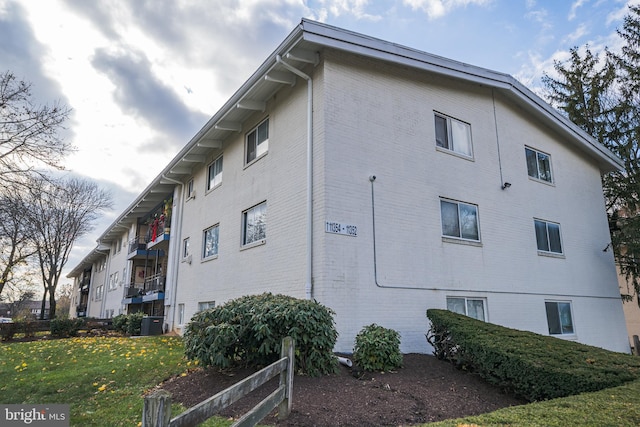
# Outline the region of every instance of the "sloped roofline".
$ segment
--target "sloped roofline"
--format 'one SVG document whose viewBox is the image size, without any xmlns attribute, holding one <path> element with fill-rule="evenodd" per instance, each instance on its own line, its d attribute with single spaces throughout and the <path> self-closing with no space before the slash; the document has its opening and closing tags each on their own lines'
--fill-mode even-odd
<svg viewBox="0 0 640 427">
<path fill-rule="evenodd" d="M 188 142 L 159 174 L 105 231 L 98 239 L 98 244 L 111 241 L 114 230 L 127 223 L 131 224 L 137 218 L 136 209 L 144 203 L 149 203 L 150 195 L 163 193 L 159 189 L 181 180 L 185 177 L 175 172 L 178 166 L 201 141 L 211 135 L 228 114 L 238 107 L 240 102 L 259 85 L 264 84 L 267 74 L 278 68 L 277 57 L 287 58 L 288 54 L 298 47 L 308 50 L 312 48 L 316 51 L 326 47 L 423 70 L 428 72 L 493 88 L 503 94 L 588 154 L 595 160 L 602 173 L 624 169 L 624 163 L 609 150 L 510 75 L 471 65 L 322 23 L 306 19 L 302 19 L 300 24 L 293 30 L 249 78 Z M 94 250 L 66 277 L 74 277 L 92 258 Z"/>
</svg>

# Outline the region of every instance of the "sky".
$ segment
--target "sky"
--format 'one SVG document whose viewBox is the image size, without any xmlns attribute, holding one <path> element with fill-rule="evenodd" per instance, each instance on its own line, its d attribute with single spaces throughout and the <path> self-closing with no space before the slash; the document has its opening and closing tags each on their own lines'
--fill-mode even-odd
<svg viewBox="0 0 640 427">
<path fill-rule="evenodd" d="M 96 245 L 96 240 L 106 229 L 259 66 L 303 18 L 310 19 L 455 60 L 512 75 L 535 92 L 543 94 L 541 78 L 545 73 L 553 75 L 553 63 L 568 59 L 570 48 L 588 45 L 595 54 L 607 47 L 615 51 L 622 43 L 616 33 L 630 4 L 640 4 L 640 0 L 156 0 L 0 0 L 0 72 L 10 71 L 31 85 L 34 102 L 40 105 L 61 102 L 73 110 L 61 135 L 76 148 L 63 162 L 68 173 L 93 180 L 114 195 L 114 209 L 102 216 L 94 231 L 76 243 L 65 271 L 71 271 Z"/>
</svg>

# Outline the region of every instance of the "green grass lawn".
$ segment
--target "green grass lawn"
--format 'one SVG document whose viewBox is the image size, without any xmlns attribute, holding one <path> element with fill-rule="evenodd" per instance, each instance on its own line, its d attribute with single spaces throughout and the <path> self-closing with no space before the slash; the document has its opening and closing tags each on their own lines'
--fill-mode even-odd
<svg viewBox="0 0 640 427">
<path fill-rule="evenodd" d="M 0 344 L 0 404 L 24 403 L 43 404 L 58 403 L 71 404 L 71 426 L 138 426 L 141 420 L 144 392 L 172 376 L 185 374 L 194 364 L 185 360 L 182 339 L 175 337 L 156 336 L 139 338 L 113 337 L 75 338 L 56 340 Z M 230 424 L 225 420 L 215 419 L 205 424 L 209 426 L 221 426 Z M 174 404 L 171 411 L 174 416 L 187 409 Z"/>
</svg>

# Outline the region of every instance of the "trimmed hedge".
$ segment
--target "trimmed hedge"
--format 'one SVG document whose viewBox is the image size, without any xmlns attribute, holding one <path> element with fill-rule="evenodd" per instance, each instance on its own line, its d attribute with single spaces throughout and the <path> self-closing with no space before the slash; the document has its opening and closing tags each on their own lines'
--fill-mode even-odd
<svg viewBox="0 0 640 427">
<path fill-rule="evenodd" d="M 360 368 L 370 372 L 379 372 L 392 370 L 402 366 L 402 355 L 400 351 L 400 335 L 397 331 L 380 326 L 376 324 L 371 324 L 363 328 L 356 336 L 353 355 L 354 361 Z"/>
<path fill-rule="evenodd" d="M 225 368 L 235 364 L 243 364 L 257 368 L 271 363 L 279 358 L 282 338 L 290 336 L 295 340 L 296 370 L 311 376 L 316 376 L 335 372 L 337 368 L 337 360 L 333 352 L 337 336 L 333 319 L 334 311 L 314 301 L 297 299 L 289 296 L 266 293 L 238 298 L 217 307 L 197 313 L 186 326 L 184 336 L 185 352 L 188 359 L 197 359 L 205 366 L 213 366 Z"/>
<path fill-rule="evenodd" d="M 487 381 L 532 401 L 544 400 L 614 387 L 640 378 L 640 358 L 556 338 L 507 328 L 477 320 L 445 310 L 429 309 L 426 314 L 432 323 L 426 340 L 434 347 L 434 353 L 438 358 L 448 360 L 461 368 L 477 372 Z"/>
</svg>

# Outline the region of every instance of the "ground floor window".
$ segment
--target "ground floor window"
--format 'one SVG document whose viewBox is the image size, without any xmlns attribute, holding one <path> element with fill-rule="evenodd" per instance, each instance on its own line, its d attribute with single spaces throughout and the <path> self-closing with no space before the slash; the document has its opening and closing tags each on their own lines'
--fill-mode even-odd
<svg viewBox="0 0 640 427">
<path fill-rule="evenodd" d="M 571 302 L 561 301 L 546 301 L 545 304 L 549 333 L 551 335 L 555 335 L 574 334 L 574 328 L 572 318 L 572 311 Z"/>
<path fill-rule="evenodd" d="M 215 301 L 207 301 L 205 302 L 199 302 L 198 305 L 198 311 L 203 311 L 215 307 Z"/>
<path fill-rule="evenodd" d="M 179 325 L 183 325 L 185 320 L 184 318 L 185 312 L 184 314 L 185 306 L 184 304 L 179 304 L 178 307 L 178 323 Z"/>
<path fill-rule="evenodd" d="M 447 297 L 447 309 L 451 311 L 471 317 L 479 320 L 486 321 L 485 308 L 485 300 L 481 298 L 453 297 Z"/>
</svg>

